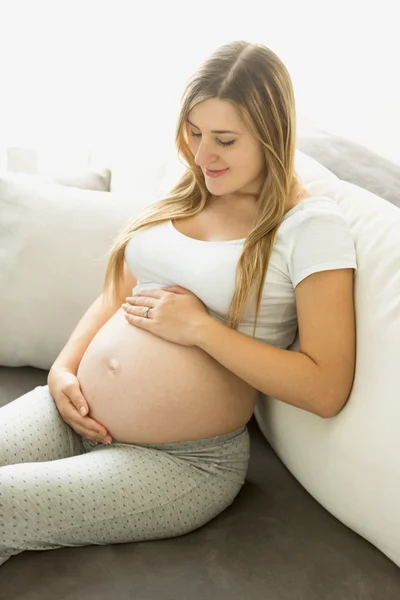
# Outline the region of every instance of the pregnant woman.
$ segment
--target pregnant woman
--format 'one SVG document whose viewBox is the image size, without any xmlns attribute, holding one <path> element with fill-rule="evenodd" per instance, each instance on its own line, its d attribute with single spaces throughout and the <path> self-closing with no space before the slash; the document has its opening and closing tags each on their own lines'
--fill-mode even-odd
<svg viewBox="0 0 400 600">
<path fill-rule="evenodd" d="M 86 312 L 49 372 L 48 385 L 39 387 L 0 409 L 0 564 L 21 551 L 98 544 L 110 544 L 179 536 L 201 527 L 231 505 L 245 481 L 250 452 L 248 428 L 260 391 L 326 419 L 337 414 L 345 404 L 352 386 L 355 360 L 355 328 L 353 286 L 356 258 L 351 233 L 334 200 L 326 197 L 311 197 L 301 185 L 294 169 L 296 132 L 294 95 L 289 74 L 277 55 L 262 45 L 235 41 L 216 50 L 187 83 L 176 130 L 176 145 L 188 168 L 167 197 L 145 208 L 121 231 L 110 252 L 102 294 Z M 299 328 L 300 352 L 287 351 Z"/>
</svg>

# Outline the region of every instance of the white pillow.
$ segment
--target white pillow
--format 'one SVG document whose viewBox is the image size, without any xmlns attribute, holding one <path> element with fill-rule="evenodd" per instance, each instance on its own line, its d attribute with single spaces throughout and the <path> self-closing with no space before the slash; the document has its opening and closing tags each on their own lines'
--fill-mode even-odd
<svg viewBox="0 0 400 600">
<path fill-rule="evenodd" d="M 107 168 L 92 170 L 85 169 L 77 170 L 67 170 L 54 172 L 38 173 L 7 172 L 0 175 L 17 182 L 36 184 L 43 183 L 50 183 L 87 189 L 102 191 L 110 191 L 111 181 L 111 171 Z"/>
<path fill-rule="evenodd" d="M 68 186 L 101 191 L 110 191 L 111 179 L 111 171 L 107 168 L 101 168 L 103 169 L 91 170 L 72 170 L 47 174 L 42 176 L 44 181 L 48 183 L 55 183 Z"/>
<path fill-rule="evenodd" d="M 136 214 L 142 206 L 154 200 L 144 193 L 136 197 L 108 192 L 86 190 L 61 185 L 44 183 L 36 178 L 23 178 L 10 175 L 0 178 L 0 364 L 13 367 L 28 365 L 45 369 L 49 369 L 80 319 L 90 305 L 101 292 L 107 258 L 106 254 L 112 242 L 127 220 Z"/>
<path fill-rule="evenodd" d="M 338 519 L 369 541 L 400 566 L 400 305 L 400 210 L 385 200 L 353 184 L 342 181 L 320 164 L 298 151 L 296 168 L 303 182 L 312 195 L 330 196 L 337 202 L 353 233 L 357 253 L 358 269 L 355 279 L 355 291 L 357 334 L 357 356 L 355 382 L 349 400 L 341 412 L 334 418 L 324 419 L 273 398 L 262 396 L 255 410 L 255 417 L 265 437 L 290 471 L 315 499 Z M 297 339 L 290 349 L 296 351 L 299 347 Z"/>
</svg>

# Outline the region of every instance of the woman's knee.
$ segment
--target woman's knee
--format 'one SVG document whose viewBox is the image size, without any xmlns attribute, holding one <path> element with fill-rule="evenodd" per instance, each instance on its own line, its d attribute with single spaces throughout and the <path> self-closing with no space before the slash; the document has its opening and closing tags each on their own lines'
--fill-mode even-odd
<svg viewBox="0 0 400 600">
<path fill-rule="evenodd" d="M 41 462 L 63 458 L 84 452 L 81 438 L 64 422 L 46 385 L 37 387 L 6 405 L 0 409 L 0 466 L 30 462 Z"/>
</svg>

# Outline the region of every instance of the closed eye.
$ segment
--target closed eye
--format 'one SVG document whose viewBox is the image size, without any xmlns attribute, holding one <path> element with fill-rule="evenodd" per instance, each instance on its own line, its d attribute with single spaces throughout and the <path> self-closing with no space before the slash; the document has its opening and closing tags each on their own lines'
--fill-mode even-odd
<svg viewBox="0 0 400 600">
<path fill-rule="evenodd" d="M 232 140 L 228 142 L 224 142 L 216 138 L 217 143 L 220 145 L 225 147 L 230 146 L 234 144 L 236 140 Z M 192 131 L 190 131 L 190 135 L 193 137 L 197 138 L 201 137 L 201 135 L 200 133 L 196 133 Z"/>
</svg>

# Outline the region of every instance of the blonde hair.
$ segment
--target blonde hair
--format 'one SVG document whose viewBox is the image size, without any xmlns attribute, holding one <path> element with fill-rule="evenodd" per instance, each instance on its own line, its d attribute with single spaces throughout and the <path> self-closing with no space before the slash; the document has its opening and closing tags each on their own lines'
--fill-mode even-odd
<svg viewBox="0 0 400 600">
<path fill-rule="evenodd" d="M 194 216 L 204 209 L 211 197 L 205 183 L 203 172 L 195 162 L 189 147 L 186 132 L 186 121 L 192 108 L 206 99 L 215 98 L 231 102 L 247 126 L 261 144 L 265 155 L 266 173 L 257 203 L 257 210 L 253 228 L 246 239 L 237 265 L 235 291 L 225 318 L 229 326 L 236 329 L 252 294 L 255 312 L 254 337 L 267 269 L 277 232 L 292 198 L 299 179 L 294 166 L 296 137 L 296 122 L 294 93 L 289 73 L 277 55 L 265 46 L 244 41 L 236 41 L 221 46 L 201 65 L 189 80 L 182 96 L 180 112 L 176 126 L 175 141 L 179 157 L 186 161 L 184 174 L 166 197 L 146 207 L 134 218 L 130 220 L 119 235 L 110 249 L 104 284 L 104 293 L 114 290 L 114 298 L 118 297 L 123 273 L 125 247 L 135 231 L 172 219 L 177 220 Z"/>
</svg>

